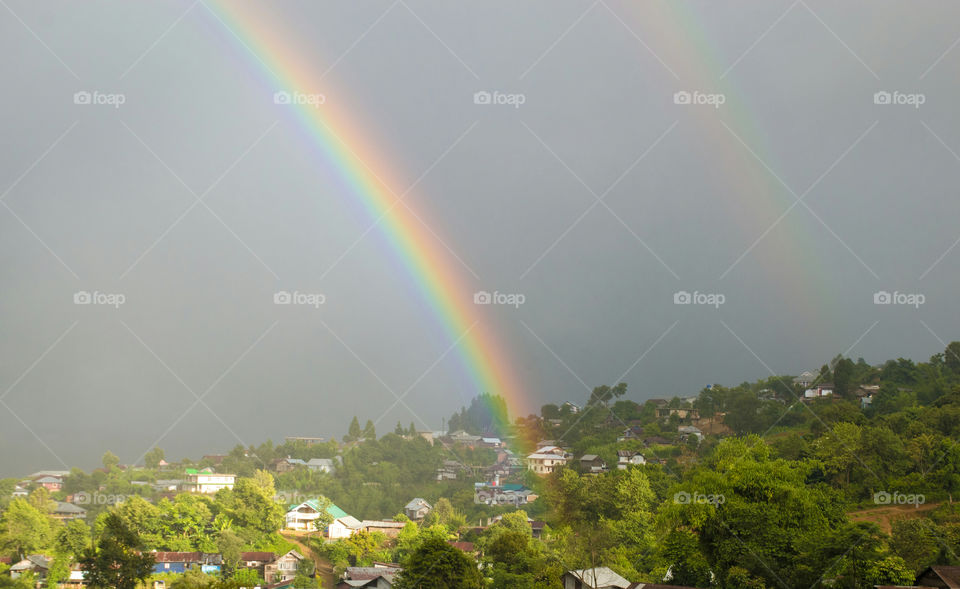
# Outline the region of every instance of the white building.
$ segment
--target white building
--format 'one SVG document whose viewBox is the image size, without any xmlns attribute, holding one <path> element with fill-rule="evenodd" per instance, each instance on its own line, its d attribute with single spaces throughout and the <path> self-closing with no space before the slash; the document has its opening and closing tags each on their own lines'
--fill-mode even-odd
<svg viewBox="0 0 960 589">
<path fill-rule="evenodd" d="M 626 470 L 629 465 L 642 465 L 646 463 L 645 457 L 638 451 L 630 450 L 617 450 L 618 458 L 618 463 L 617 468 L 620 470 Z"/>
<path fill-rule="evenodd" d="M 550 474 L 557 468 L 566 464 L 571 457 L 569 453 L 565 452 L 562 448 L 555 446 L 545 446 L 540 448 L 535 452 L 527 456 L 527 463 L 528 469 L 538 474 Z"/>
<path fill-rule="evenodd" d="M 187 479 L 182 488 L 188 492 L 208 494 L 213 494 L 222 489 L 232 489 L 235 482 L 236 475 L 232 474 L 198 472 L 192 469 L 187 469 Z"/>
</svg>

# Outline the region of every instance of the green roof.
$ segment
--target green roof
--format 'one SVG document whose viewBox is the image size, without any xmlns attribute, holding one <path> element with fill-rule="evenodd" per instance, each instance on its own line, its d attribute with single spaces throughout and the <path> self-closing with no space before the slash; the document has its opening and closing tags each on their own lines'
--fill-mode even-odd
<svg viewBox="0 0 960 589">
<path fill-rule="evenodd" d="M 334 519 L 344 518 L 348 516 L 348 514 L 340 508 L 331 502 L 326 510 Z M 304 502 L 304 503 L 316 511 L 320 511 L 321 507 L 319 501 L 316 499 L 311 499 Z M 292 504 L 289 509 L 291 510 L 302 504 Z"/>
</svg>

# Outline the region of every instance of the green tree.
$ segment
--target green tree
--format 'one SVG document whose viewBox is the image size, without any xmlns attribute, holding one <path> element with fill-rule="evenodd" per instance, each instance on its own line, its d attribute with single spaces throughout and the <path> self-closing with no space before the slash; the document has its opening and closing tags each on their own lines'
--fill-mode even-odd
<svg viewBox="0 0 960 589">
<path fill-rule="evenodd" d="M 362 433 L 362 437 L 367 440 L 376 440 L 376 433 L 375 426 L 372 420 L 368 419 L 365 425 Z"/>
<path fill-rule="evenodd" d="M 319 586 L 319 581 L 315 576 L 315 566 L 312 560 L 305 558 L 298 562 L 296 575 L 293 581 L 293 587 L 296 589 L 317 589 Z"/>
<path fill-rule="evenodd" d="M 144 456 L 144 461 L 147 468 L 154 469 L 158 468 L 160 461 L 164 460 L 165 456 L 164 450 L 155 446 L 154 448 L 148 451 Z"/>
<path fill-rule="evenodd" d="M 398 589 L 480 589 L 483 585 L 483 581 L 475 563 L 465 554 L 439 537 L 432 537 L 425 540 L 403 563 L 403 571 L 397 576 L 393 588 Z"/>
<path fill-rule="evenodd" d="M 52 538 L 51 519 L 31 505 L 26 500 L 18 498 L 13 500 L 0 517 L 0 545 L 3 549 L 3 553 L 14 553 L 21 557 L 39 550 L 48 546 Z"/>
<path fill-rule="evenodd" d="M 217 543 L 217 548 L 222 557 L 222 571 L 225 578 L 230 578 L 234 576 L 241 560 L 241 552 L 244 544 L 243 539 L 232 530 L 226 529 L 219 532 Z"/>
<path fill-rule="evenodd" d="M 57 506 L 57 502 L 52 499 L 49 491 L 44 487 L 41 486 L 34 489 L 29 495 L 27 500 L 32 506 L 42 513 L 47 514 L 52 513 Z"/>
<path fill-rule="evenodd" d="M 346 436 L 344 436 L 344 441 L 347 442 L 357 441 L 361 439 L 363 433 L 360 427 L 359 422 L 357 416 L 353 416 L 348 428 L 348 432 Z"/>
<path fill-rule="evenodd" d="M 119 464 L 119 457 L 110 451 L 108 450 L 102 457 L 102 463 L 104 468 L 109 471 L 111 470 Z"/>
<path fill-rule="evenodd" d="M 79 562 L 86 572 L 86 578 L 91 586 L 97 588 L 134 589 L 151 574 L 155 558 L 148 552 L 143 552 L 143 546 L 136 533 L 127 526 L 117 513 L 107 513 L 104 523 L 104 528 L 96 548 L 87 549 Z"/>
<path fill-rule="evenodd" d="M 90 547 L 91 536 L 89 527 L 82 519 L 72 519 L 57 531 L 56 538 L 56 551 L 72 557 L 77 557 L 81 555 L 83 551 Z"/>
</svg>

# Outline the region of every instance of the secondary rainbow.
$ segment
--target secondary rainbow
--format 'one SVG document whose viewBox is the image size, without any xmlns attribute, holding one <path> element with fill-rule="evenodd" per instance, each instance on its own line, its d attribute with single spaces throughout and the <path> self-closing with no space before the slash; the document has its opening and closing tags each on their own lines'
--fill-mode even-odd
<svg viewBox="0 0 960 589">
<path fill-rule="evenodd" d="M 343 197 L 358 200 L 385 240 L 424 301 L 433 312 L 450 345 L 454 346 L 476 394 L 486 392 L 503 396 L 514 415 L 525 410 L 520 382 L 503 353 L 507 348 L 496 340 L 491 330 L 480 318 L 473 300 L 473 290 L 465 282 L 462 269 L 428 228 L 432 226 L 424 211 L 413 212 L 397 201 L 394 177 L 386 161 L 371 144 L 372 134 L 361 128 L 345 109 L 342 100 L 327 100 L 320 108 L 310 104 L 290 104 L 288 108 L 327 166 L 338 174 L 347 192 Z M 241 10 L 234 4 L 221 0 L 205 4 L 227 30 L 225 36 L 233 40 L 258 71 L 258 75 L 268 88 L 264 98 L 272 99 L 272 92 L 280 92 L 330 95 L 318 81 L 330 64 L 309 62 L 271 18 L 271 13 L 255 14 Z M 508 417 L 494 414 L 496 421 L 504 422 Z"/>
</svg>

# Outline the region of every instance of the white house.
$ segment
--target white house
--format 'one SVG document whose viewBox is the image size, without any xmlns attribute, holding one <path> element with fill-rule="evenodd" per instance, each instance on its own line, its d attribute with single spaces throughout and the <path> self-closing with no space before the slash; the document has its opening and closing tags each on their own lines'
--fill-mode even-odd
<svg viewBox="0 0 960 589">
<path fill-rule="evenodd" d="M 410 519 L 414 521 L 423 520 L 432 508 L 432 506 L 423 498 L 418 497 L 411 500 L 404 508 L 405 515 Z"/>
<path fill-rule="evenodd" d="M 527 456 L 527 463 L 528 469 L 538 474 L 547 474 L 551 473 L 557 468 L 566 464 L 571 456 L 561 448 L 556 446 L 545 446 L 540 448 L 535 452 Z"/>
<path fill-rule="evenodd" d="M 641 465 L 646 463 L 645 457 L 639 451 L 633 450 L 617 450 L 618 458 L 618 463 L 617 468 L 620 470 L 626 470 L 629 465 Z"/>
<path fill-rule="evenodd" d="M 626 589 L 631 586 L 630 582 L 607 567 L 597 567 L 589 569 L 572 570 L 565 573 L 562 579 L 564 589 Z"/>
<path fill-rule="evenodd" d="M 806 400 L 831 396 L 833 393 L 833 384 L 821 384 L 821 385 L 805 390 L 804 399 Z"/>
<path fill-rule="evenodd" d="M 327 537 L 330 539 L 340 539 L 347 538 L 364 528 L 363 523 L 352 516 L 347 515 L 336 519 L 327 527 Z"/>
<path fill-rule="evenodd" d="M 183 489 L 188 492 L 208 494 L 213 494 L 222 489 L 232 489 L 235 482 L 236 475 L 219 473 L 201 472 L 194 469 L 186 469 L 187 479 L 183 485 Z"/>
</svg>

